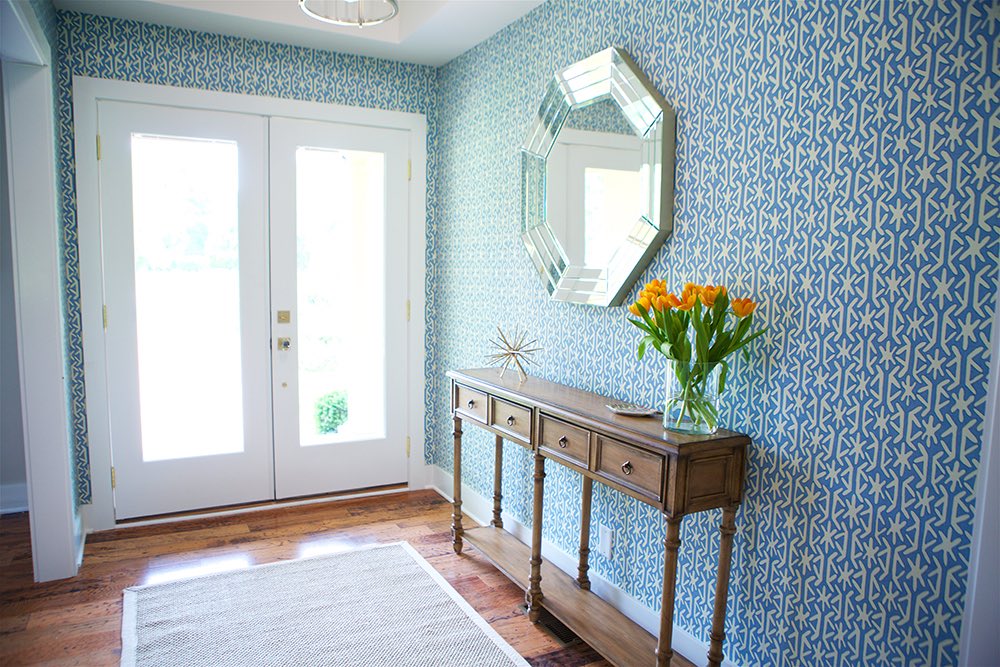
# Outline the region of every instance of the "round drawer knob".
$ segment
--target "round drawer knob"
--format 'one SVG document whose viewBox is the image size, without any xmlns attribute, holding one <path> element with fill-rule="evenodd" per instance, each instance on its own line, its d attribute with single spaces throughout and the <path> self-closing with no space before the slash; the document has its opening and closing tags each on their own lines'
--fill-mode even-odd
<svg viewBox="0 0 1000 667">
<path fill-rule="evenodd" d="M 512 414 L 507 419 L 506 421 L 509 426 L 513 426 L 515 422 L 515 418 Z"/>
<path fill-rule="evenodd" d="M 621 467 L 622 472 L 626 475 L 631 475 L 633 471 L 633 467 L 630 461 L 625 461 Z"/>
<path fill-rule="evenodd" d="M 468 408 L 470 409 L 474 408 L 475 404 L 475 401 L 471 399 L 470 399 L 467 404 Z"/>
<path fill-rule="evenodd" d="M 559 446 L 562 448 L 566 448 L 568 445 L 568 440 L 566 436 L 562 436 L 558 441 Z"/>
</svg>

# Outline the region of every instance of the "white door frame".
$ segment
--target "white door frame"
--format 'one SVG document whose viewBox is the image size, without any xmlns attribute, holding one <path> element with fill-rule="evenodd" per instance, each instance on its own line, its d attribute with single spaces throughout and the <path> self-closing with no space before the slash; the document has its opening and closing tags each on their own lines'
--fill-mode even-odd
<svg viewBox="0 0 1000 667">
<path fill-rule="evenodd" d="M 106 353 L 103 327 L 103 304 L 100 209 L 96 144 L 97 128 L 97 101 L 101 99 L 334 122 L 408 130 L 412 170 L 408 204 L 409 220 L 407 249 L 410 314 L 407 343 L 407 431 L 411 444 L 407 483 L 412 490 L 425 487 L 424 444 L 425 275 L 426 219 L 426 119 L 422 114 L 368 109 L 292 100 L 73 76 L 76 163 L 77 209 L 87 406 L 92 482 L 92 504 L 81 509 L 87 531 L 115 528 L 111 476 L 110 431 L 107 400 Z"/>
<path fill-rule="evenodd" d="M 84 537 L 75 507 L 73 465 L 67 408 L 63 341 L 62 292 L 58 240 L 63 230 L 58 229 L 53 100 L 50 49 L 31 9 L 24 3 L 0 0 L 0 23 L 3 27 L 3 93 L 9 182 L 0 185 L 9 189 L 16 326 L 33 569 L 36 582 L 75 576 L 82 556 Z M 16 46 L 20 52 L 7 51 Z"/>
</svg>

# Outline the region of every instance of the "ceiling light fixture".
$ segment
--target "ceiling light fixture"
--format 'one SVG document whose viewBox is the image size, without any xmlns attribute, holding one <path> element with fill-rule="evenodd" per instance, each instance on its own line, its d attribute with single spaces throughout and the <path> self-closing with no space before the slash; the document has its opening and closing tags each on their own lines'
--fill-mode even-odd
<svg viewBox="0 0 1000 667">
<path fill-rule="evenodd" d="M 334 25 L 363 27 L 383 23 L 395 17 L 399 11 L 397 0 L 299 0 L 299 6 L 306 15 L 323 22 L 329 23 Z"/>
</svg>

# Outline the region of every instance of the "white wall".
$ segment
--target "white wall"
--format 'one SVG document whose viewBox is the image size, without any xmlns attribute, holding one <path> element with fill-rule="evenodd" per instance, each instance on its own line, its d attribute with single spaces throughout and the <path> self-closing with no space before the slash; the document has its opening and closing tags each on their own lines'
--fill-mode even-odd
<svg viewBox="0 0 1000 667">
<path fill-rule="evenodd" d="M 5 133 L 0 132 L 0 514 L 27 510 L 27 498 L 21 404 L 16 338 L 13 273 L 11 250 L 10 210 Z M 3 105 L 0 105 L 0 128 L 4 127 Z M 2 90 L 2 75 L 0 75 L 0 90 Z"/>
</svg>

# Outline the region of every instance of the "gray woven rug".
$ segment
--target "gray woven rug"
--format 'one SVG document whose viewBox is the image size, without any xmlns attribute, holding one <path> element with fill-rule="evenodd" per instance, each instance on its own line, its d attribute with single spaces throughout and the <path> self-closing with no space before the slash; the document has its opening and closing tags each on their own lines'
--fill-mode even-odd
<svg viewBox="0 0 1000 667">
<path fill-rule="evenodd" d="M 528 665 L 409 544 L 400 543 L 327 556 L 272 564 L 169 583 L 129 588 L 124 593 L 122 665 L 155 667 L 236 666 L 316 667 L 330 665 L 375 665 L 389 667 L 505 667 Z"/>
</svg>

